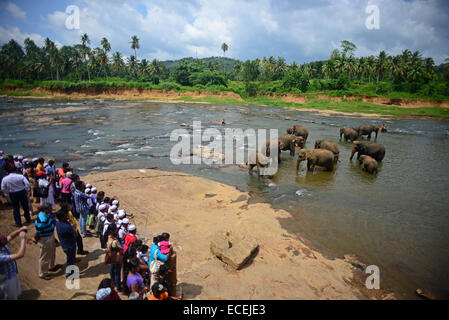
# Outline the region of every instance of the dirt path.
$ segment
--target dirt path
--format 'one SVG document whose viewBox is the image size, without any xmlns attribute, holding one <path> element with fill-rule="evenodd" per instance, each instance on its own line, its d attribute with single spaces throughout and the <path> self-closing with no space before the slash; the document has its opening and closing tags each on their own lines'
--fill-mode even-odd
<svg viewBox="0 0 449 320">
<path fill-rule="evenodd" d="M 383 290 L 366 290 L 364 284 L 366 275 L 352 264 L 355 260 L 349 256 L 345 258 L 330 260 L 306 244 L 302 238 L 281 228 L 280 222 L 292 217 L 287 211 L 273 209 L 268 203 L 248 204 L 249 195 L 233 187 L 202 178 L 181 173 L 152 170 L 126 170 L 108 173 L 92 173 L 82 179 L 105 191 L 108 196 L 117 196 L 122 207 L 135 216 L 131 223 L 137 224 L 137 234 L 147 240 L 163 232 L 170 233 L 177 255 L 178 284 L 187 299 L 392 299 L 396 296 Z M 62 270 L 50 281 L 40 280 L 37 276 L 38 247 L 34 245 L 28 246 L 26 256 L 18 264 L 24 299 L 91 299 L 101 279 L 108 276 L 108 271 L 103 262 L 104 256 L 96 237 L 85 238 L 85 246 L 91 252 L 78 263 L 81 271 L 81 288 L 77 290 L 67 290 Z M 252 262 L 239 271 L 232 270 L 211 254 L 210 241 L 215 232 L 224 228 L 238 234 L 248 234 L 255 238 L 259 245 L 259 251 Z M 0 210 L 0 232 L 5 233 L 13 230 L 11 208 Z M 64 263 L 65 255 L 57 247 L 57 263 Z"/>
</svg>

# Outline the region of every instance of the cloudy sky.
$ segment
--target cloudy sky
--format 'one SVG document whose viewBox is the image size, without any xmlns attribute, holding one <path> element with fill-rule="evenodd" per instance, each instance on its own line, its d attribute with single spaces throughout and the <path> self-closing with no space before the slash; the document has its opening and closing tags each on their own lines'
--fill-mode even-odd
<svg viewBox="0 0 449 320">
<path fill-rule="evenodd" d="M 13 38 L 21 43 L 28 36 L 41 46 L 47 35 L 59 45 L 71 45 L 80 42 L 80 35 L 85 32 L 91 37 L 91 46 L 98 46 L 101 38 L 106 37 L 112 45 L 112 51 L 121 51 L 126 57 L 133 53 L 129 44 L 132 34 L 140 38 L 139 58 L 168 60 L 191 56 L 205 57 L 222 55 L 221 45 L 224 41 L 230 46 L 226 56 L 242 60 L 282 55 L 289 62 L 295 61 L 301 63 L 328 58 L 332 50 L 338 47 L 341 40 L 349 40 L 357 45 L 356 56 L 375 55 L 381 50 L 385 50 L 390 54 L 397 54 L 407 48 L 413 51 L 420 50 L 424 56 L 431 56 L 438 65 L 449 55 L 449 1 L 443 0 L 231 0 L 59 0 L 20 0 L 14 1 L 0 0 L 0 45 Z M 72 5 L 79 7 L 79 29 L 68 29 L 65 24 L 69 16 L 65 9 Z M 370 5 L 379 7 L 379 29 L 368 29 L 365 24 L 370 15 L 365 9 Z"/>
</svg>

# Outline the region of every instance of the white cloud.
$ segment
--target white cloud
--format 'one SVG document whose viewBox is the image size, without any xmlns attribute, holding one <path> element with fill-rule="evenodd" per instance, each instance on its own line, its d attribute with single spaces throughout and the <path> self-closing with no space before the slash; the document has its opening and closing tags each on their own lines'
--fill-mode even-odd
<svg viewBox="0 0 449 320">
<path fill-rule="evenodd" d="M 198 57 L 223 55 L 219 46 L 225 41 L 229 46 L 228 56 L 244 60 L 258 58 L 265 56 L 283 56 L 289 61 L 302 62 L 329 58 L 330 52 L 343 40 L 354 42 L 358 47 L 356 55 L 377 55 L 381 49 L 391 54 L 396 54 L 407 48 L 413 51 L 420 50 L 424 56 L 432 56 L 438 64 L 449 52 L 449 32 L 447 26 L 449 19 L 448 5 L 441 0 L 416 0 L 411 2 L 383 0 L 368 2 L 364 0 L 315 0 L 294 1 L 280 0 L 185 0 L 154 0 L 145 3 L 147 14 L 143 17 L 138 8 L 141 2 L 137 0 L 122 1 L 108 0 L 87 1 L 83 0 L 74 1 L 80 8 L 80 30 L 69 30 L 65 28 L 66 15 L 64 11 L 55 11 L 47 15 L 43 21 L 49 31 L 65 44 L 79 43 L 81 34 L 86 33 L 90 36 L 93 47 L 98 46 L 102 37 L 108 38 L 114 51 L 120 51 L 126 56 L 133 54 L 129 43 L 132 35 L 137 35 L 140 39 L 139 58 L 175 59 L 198 54 Z M 369 30 L 365 28 L 366 6 L 372 3 L 378 5 L 380 10 L 380 30 Z"/>
<path fill-rule="evenodd" d="M 26 19 L 26 14 L 20 7 L 15 4 L 11 2 L 9 2 L 6 7 L 6 9 L 10 15 L 11 14 L 14 17 L 20 19 Z"/>
</svg>

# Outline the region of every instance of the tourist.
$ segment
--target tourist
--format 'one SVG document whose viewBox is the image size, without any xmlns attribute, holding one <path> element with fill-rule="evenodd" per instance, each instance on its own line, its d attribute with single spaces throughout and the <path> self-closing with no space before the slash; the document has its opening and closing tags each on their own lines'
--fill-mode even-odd
<svg viewBox="0 0 449 320">
<path fill-rule="evenodd" d="M 137 251 L 137 256 L 141 261 L 143 263 L 146 265 L 148 265 L 149 261 L 148 251 L 149 247 L 146 245 L 142 245 Z"/>
<path fill-rule="evenodd" d="M 182 296 L 178 297 L 170 296 L 169 295 L 166 288 L 165 289 L 164 285 L 158 282 L 156 282 L 151 286 L 152 294 L 152 295 L 149 300 L 182 300 Z"/>
<path fill-rule="evenodd" d="M 108 214 L 106 217 L 106 222 L 105 220 L 101 236 L 101 247 L 102 249 L 106 249 L 107 247 L 108 236 L 107 235 L 107 231 L 110 225 L 114 225 L 115 227 L 114 217 L 112 214 Z"/>
<path fill-rule="evenodd" d="M 71 180 L 72 172 L 70 171 L 66 171 L 64 174 L 64 178 L 62 179 L 60 183 L 61 189 L 61 201 L 64 203 L 71 202 L 71 197 L 72 195 L 70 187 L 72 183 L 72 178 Z"/>
<path fill-rule="evenodd" d="M 128 232 L 125 237 L 123 248 L 125 253 L 131 243 L 136 241 L 137 239 L 136 234 L 137 230 L 135 225 L 130 225 L 128 228 Z"/>
<path fill-rule="evenodd" d="M 44 171 L 40 171 L 36 173 L 36 176 L 38 180 L 38 187 L 41 189 L 46 189 L 47 197 L 43 197 L 41 193 L 40 202 L 40 206 L 47 204 L 51 205 L 54 209 L 55 205 L 54 196 L 54 189 L 52 185 L 53 183 L 53 177 L 50 176 L 48 180 L 47 175 Z"/>
<path fill-rule="evenodd" d="M 112 280 L 108 278 L 106 278 L 101 281 L 99 286 L 95 297 L 94 300 L 121 300 L 121 299 L 116 290 L 114 284 Z"/>
<path fill-rule="evenodd" d="M 76 233 L 77 250 L 77 254 L 81 255 L 85 255 L 89 253 L 89 252 L 84 250 L 83 241 L 83 237 L 82 239 L 81 235 L 78 222 L 75 218 L 72 212 L 72 204 L 73 203 L 69 202 L 67 203 L 63 203 L 61 206 L 61 210 L 67 211 L 68 215 L 68 220 L 72 227 L 75 229 Z"/>
<path fill-rule="evenodd" d="M 172 243 L 168 240 L 170 239 L 170 235 L 167 233 L 162 233 L 160 238 L 161 240 L 158 244 L 159 250 L 160 248 L 161 253 L 167 255 L 167 259 L 172 249 Z"/>
<path fill-rule="evenodd" d="M 20 204 L 24 212 L 24 216 L 27 223 L 31 222 L 29 203 L 27 193 L 30 192 L 30 183 L 15 167 L 11 167 L 8 175 L 2 179 L 1 185 L 1 189 L 4 195 L 9 197 L 11 204 L 13 208 L 13 214 L 16 226 L 21 228 L 22 222 L 20 212 Z"/>
<path fill-rule="evenodd" d="M 130 261 L 130 268 L 129 272 L 127 276 L 127 286 L 129 291 L 132 292 L 136 292 L 138 293 L 141 300 L 142 300 L 145 293 L 149 290 L 144 286 L 142 277 L 139 273 L 139 260 L 136 258 L 132 258 Z"/>
<path fill-rule="evenodd" d="M 98 213 L 99 207 L 100 205 L 104 203 L 103 202 L 105 195 L 104 191 L 99 191 L 101 192 L 98 192 L 96 200 L 96 210 Z"/>
<path fill-rule="evenodd" d="M 56 223 L 56 228 L 59 240 L 60 245 L 67 257 L 66 264 L 66 279 L 73 273 L 69 271 L 70 266 L 75 265 L 76 251 L 76 231 L 71 225 L 68 220 L 68 212 L 65 210 L 60 210 L 57 214 L 58 221 Z"/>
<path fill-rule="evenodd" d="M 113 252 L 115 254 L 118 252 L 123 252 L 123 248 L 120 243 L 117 237 L 117 228 L 115 224 L 110 224 L 106 233 L 106 235 L 108 238 L 108 243 L 107 247 L 109 252 Z M 123 259 L 122 255 L 120 263 L 114 263 L 109 265 L 110 276 L 118 290 L 121 291 L 121 270 Z"/>
<path fill-rule="evenodd" d="M 47 271 L 54 271 L 58 270 L 60 266 L 55 266 L 55 259 L 56 241 L 54 237 L 54 231 L 56 222 L 52 214 L 52 207 L 48 204 L 46 204 L 41 207 L 35 222 L 36 232 L 34 239 L 38 244 L 40 248 L 39 263 L 39 277 L 46 280 L 50 280 L 51 278 Z"/>
<path fill-rule="evenodd" d="M 68 163 L 66 162 L 65 161 L 62 165 L 62 167 L 58 169 L 57 173 L 58 175 L 58 180 L 59 184 L 61 184 L 63 179 L 66 177 L 66 173 L 71 171 Z"/>
<path fill-rule="evenodd" d="M 127 276 L 131 267 L 130 262 L 133 258 L 137 258 L 137 251 L 135 245 L 135 243 L 131 243 L 130 247 L 125 251 L 124 252 L 123 256 L 122 273 L 122 280 L 123 284 L 122 288 L 124 293 L 129 294 L 127 284 Z"/>
<path fill-rule="evenodd" d="M 119 229 L 118 235 L 120 242 L 121 242 L 123 246 L 125 242 L 125 238 L 128 232 L 129 220 L 128 218 L 124 218 L 122 221 L 121 225 Z"/>
<path fill-rule="evenodd" d="M 124 209 L 120 209 L 120 211 L 119 209 L 116 217 L 113 217 L 117 220 L 116 224 L 118 228 L 120 228 L 123 221 L 126 217 L 126 211 Z"/>
<path fill-rule="evenodd" d="M 44 162 L 45 162 L 44 158 L 39 158 L 37 161 L 36 168 L 38 171 L 42 171 L 45 172 Z"/>
<path fill-rule="evenodd" d="M 160 264 L 167 262 L 167 256 L 161 253 L 159 248 L 157 244 L 161 241 L 161 237 L 160 235 L 153 238 L 153 243 L 150 249 L 149 262 L 150 271 L 151 275 L 151 280 L 150 284 L 152 284 L 156 282 L 157 274 L 158 270 L 157 269 L 156 273 L 151 272 L 151 264 L 153 261 L 155 259 L 160 261 L 159 265 Z"/>
<path fill-rule="evenodd" d="M 0 300 L 17 300 L 17 299 L 21 292 L 20 282 L 18 278 L 18 270 L 16 261 L 24 257 L 26 246 L 26 237 L 27 227 L 21 227 L 21 228 L 9 234 L 8 236 L 0 235 L 0 276 L 4 277 L 3 281 L 0 285 Z M 20 245 L 19 250 L 15 253 L 13 255 L 7 245 L 12 240 L 18 236 L 20 239 Z"/>
<path fill-rule="evenodd" d="M 74 194 L 74 198 L 75 206 L 76 210 L 79 215 L 80 224 L 81 232 L 83 238 L 87 236 L 86 223 L 87 217 L 89 210 L 88 202 L 87 202 L 90 197 L 81 190 L 84 190 L 84 183 L 81 181 L 77 181 L 75 185 L 76 189 Z"/>
</svg>

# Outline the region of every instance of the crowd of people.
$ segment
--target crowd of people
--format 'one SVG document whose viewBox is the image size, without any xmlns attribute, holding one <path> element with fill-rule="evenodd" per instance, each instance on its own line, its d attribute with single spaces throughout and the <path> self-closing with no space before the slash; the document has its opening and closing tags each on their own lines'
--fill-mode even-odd
<svg viewBox="0 0 449 320">
<path fill-rule="evenodd" d="M 176 257 L 168 232 L 154 237 L 151 247 L 138 238 L 136 226 L 129 221 L 134 217 L 120 207 L 119 200 L 105 195 L 105 191 L 100 191 L 94 186 L 81 180 L 68 163 L 64 162 L 58 170 L 53 159 L 45 162 L 44 158 L 34 158 L 30 160 L 19 155 L 14 156 L 5 154 L 0 149 L 0 171 L 1 191 L 7 202 L 12 206 L 14 220 L 17 230 L 6 236 L 0 234 L 0 299 L 17 299 L 21 292 L 16 260 L 23 258 L 25 254 L 25 243 L 38 245 L 40 249 L 38 264 L 38 276 L 45 280 L 52 280 L 52 274 L 65 266 L 55 265 L 56 247 L 61 247 L 66 257 L 65 273 L 67 278 L 71 277 L 77 262 L 76 255 L 89 255 L 88 251 L 84 250 L 83 240 L 87 237 L 98 237 L 100 248 L 104 250 L 106 263 L 109 267 L 109 277 L 101 281 L 95 296 L 95 300 L 120 300 L 119 291 L 134 300 L 144 299 L 155 300 L 180 300 L 182 296 L 176 296 Z M 6 245 L 18 235 L 20 239 L 20 249 L 13 255 Z M 32 222 L 31 216 L 36 216 L 34 222 L 35 234 L 27 239 L 27 233 Z M 22 224 L 21 207 L 26 222 Z M 33 201 L 37 210 L 33 210 Z"/>
</svg>

